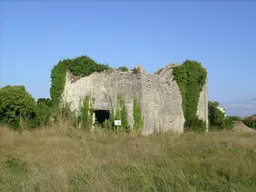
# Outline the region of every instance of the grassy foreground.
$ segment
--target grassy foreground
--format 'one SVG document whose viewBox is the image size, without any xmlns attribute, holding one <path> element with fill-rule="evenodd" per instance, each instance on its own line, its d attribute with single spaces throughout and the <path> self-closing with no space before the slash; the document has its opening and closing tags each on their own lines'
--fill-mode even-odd
<svg viewBox="0 0 256 192">
<path fill-rule="evenodd" d="M 28 192 L 32 191 L 39 192 L 49 192 L 53 191 L 66 192 L 71 191 L 75 192 L 84 191 L 92 192 L 139 191 L 180 191 L 193 192 L 204 191 L 243 192 L 256 191 L 256 133 L 244 133 L 214 132 L 203 134 L 187 133 L 179 135 L 170 133 L 154 135 L 149 137 L 120 135 L 119 136 L 109 133 L 99 132 L 85 133 L 70 127 L 69 122 L 63 122 L 52 126 L 33 131 L 24 131 L 23 133 L 11 132 L 6 128 L 0 126 L 0 191 L 7 192 Z"/>
</svg>

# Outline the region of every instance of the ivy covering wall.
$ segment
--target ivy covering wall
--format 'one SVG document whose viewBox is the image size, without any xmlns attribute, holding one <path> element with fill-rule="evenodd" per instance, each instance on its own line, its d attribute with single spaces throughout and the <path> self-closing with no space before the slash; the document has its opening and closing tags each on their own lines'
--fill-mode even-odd
<svg viewBox="0 0 256 192">
<path fill-rule="evenodd" d="M 88 76 L 94 72 L 101 72 L 110 68 L 108 65 L 97 63 L 89 57 L 87 56 L 81 56 L 71 59 L 66 59 L 59 61 L 57 65 L 54 66 L 51 72 L 51 83 L 50 94 L 54 105 L 58 105 L 60 102 L 62 94 L 64 90 L 66 77 L 67 70 L 68 70 L 75 76 L 82 76 L 80 77 Z"/>
<path fill-rule="evenodd" d="M 65 80 L 67 69 L 67 64 L 71 61 L 68 59 L 60 61 L 59 61 L 57 65 L 55 65 L 51 72 L 51 82 L 50 95 L 52 100 L 52 104 L 54 105 L 58 105 L 60 101 L 62 93 L 63 93 L 65 85 Z"/>
<path fill-rule="evenodd" d="M 128 122 L 128 114 L 127 107 L 125 103 L 125 101 L 123 97 L 124 96 L 119 95 L 118 98 L 118 104 L 116 113 L 115 117 L 116 118 L 114 119 L 121 120 L 121 131 L 130 132 L 131 128 Z"/>
<path fill-rule="evenodd" d="M 138 98 L 135 95 L 133 103 L 133 116 L 134 122 L 133 129 L 136 131 L 141 131 L 143 127 L 143 119 L 141 111 L 141 109 Z"/>
<path fill-rule="evenodd" d="M 185 131 L 191 130 L 192 131 L 205 130 L 207 124 L 201 120 L 199 120 L 196 114 L 199 100 L 200 94 L 206 81 L 207 75 L 206 69 L 202 67 L 200 63 L 195 61 L 187 60 L 181 65 L 176 66 L 173 70 L 174 79 L 177 83 L 181 92 L 182 98 L 182 105 L 183 111 L 185 118 Z M 59 61 L 57 65 L 54 66 L 51 72 L 51 84 L 50 93 L 52 100 L 52 104 L 56 106 L 60 103 L 63 91 L 64 91 L 66 76 L 67 71 L 69 71 L 75 76 L 79 76 L 81 77 L 88 76 L 94 72 L 101 72 L 111 68 L 107 65 L 98 63 L 93 60 L 87 56 L 81 56 L 71 59 L 66 59 Z M 140 109 L 135 107 L 135 119 L 138 117 L 138 126 L 136 122 L 134 127 L 139 128 L 140 126 L 140 121 L 139 117 L 136 113 L 140 114 L 139 113 Z M 124 114 L 126 110 L 122 99 L 119 99 L 120 107 L 123 108 Z M 125 114 L 123 117 L 123 122 L 126 124 Z"/>
<path fill-rule="evenodd" d="M 93 111 L 92 107 L 94 103 L 94 98 L 89 97 L 91 96 L 87 96 L 83 99 L 82 104 L 82 105 L 80 109 L 80 116 L 81 128 L 86 130 L 90 130 L 92 126 L 93 118 Z"/>
<path fill-rule="evenodd" d="M 202 91 L 203 87 L 206 83 L 207 73 L 206 69 L 201 66 L 201 63 L 195 61 L 187 60 L 183 63 L 183 64 L 178 66 L 173 69 L 173 73 L 174 79 L 177 83 L 179 87 L 182 97 L 182 106 L 185 119 L 185 131 L 205 131 L 206 127 L 206 123 L 203 121 L 198 119 L 197 114 L 196 116 L 198 103 L 199 102 L 200 92 Z"/>
</svg>

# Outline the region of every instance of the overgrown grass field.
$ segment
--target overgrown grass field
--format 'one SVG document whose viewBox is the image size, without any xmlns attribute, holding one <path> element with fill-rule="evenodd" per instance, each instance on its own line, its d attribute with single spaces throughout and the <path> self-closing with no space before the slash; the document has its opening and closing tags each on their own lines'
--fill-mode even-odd
<svg viewBox="0 0 256 192">
<path fill-rule="evenodd" d="M 147 137 L 130 134 L 115 135 L 115 133 L 99 131 L 87 132 L 73 128 L 69 122 L 62 122 L 33 131 L 13 132 L 4 127 L 0 127 L 0 191 L 7 192 L 49 192 L 53 191 L 66 192 L 77 192 L 81 191 L 98 192 L 155 191 L 174 191 L 199 192 L 204 191 L 243 192 L 256 191 L 256 133 L 213 132 L 200 134 L 196 133 L 173 134 L 169 133 L 155 135 Z"/>
</svg>

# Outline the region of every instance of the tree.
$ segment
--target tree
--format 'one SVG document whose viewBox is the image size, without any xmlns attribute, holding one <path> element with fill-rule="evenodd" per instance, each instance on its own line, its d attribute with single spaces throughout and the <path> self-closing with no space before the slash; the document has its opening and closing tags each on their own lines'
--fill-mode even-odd
<svg viewBox="0 0 256 192">
<path fill-rule="evenodd" d="M 233 128 L 235 124 L 236 121 L 240 121 L 241 119 L 240 117 L 234 116 L 229 116 L 225 117 L 225 114 L 218 108 L 219 104 L 218 102 L 214 101 L 215 102 L 209 101 L 208 104 L 208 114 L 210 127 L 217 127 L 220 129 L 224 129 L 229 130 Z"/>
<path fill-rule="evenodd" d="M 49 122 L 52 112 L 50 107 L 48 106 L 47 105 L 47 104 L 43 102 L 39 102 L 36 107 L 36 113 L 35 122 L 35 126 L 37 127 L 45 125 Z"/>
<path fill-rule="evenodd" d="M 24 86 L 6 86 L 0 89 L 0 119 L 1 123 L 8 124 L 11 128 L 18 129 L 20 128 L 20 124 L 21 120 L 27 122 L 30 128 L 35 127 L 35 125 L 33 121 L 36 115 L 36 110 L 35 112 L 36 104 L 34 98 L 27 92 Z"/>
<path fill-rule="evenodd" d="M 41 104 L 45 104 L 47 106 L 51 108 L 52 106 L 53 108 L 52 101 L 50 98 L 39 98 L 37 101 L 37 105 Z"/>
<path fill-rule="evenodd" d="M 222 126 L 223 122 L 224 122 L 225 116 L 223 112 L 218 109 L 219 103 L 215 101 L 216 102 L 209 101 L 208 104 L 208 108 L 209 122 L 210 126 Z"/>
</svg>

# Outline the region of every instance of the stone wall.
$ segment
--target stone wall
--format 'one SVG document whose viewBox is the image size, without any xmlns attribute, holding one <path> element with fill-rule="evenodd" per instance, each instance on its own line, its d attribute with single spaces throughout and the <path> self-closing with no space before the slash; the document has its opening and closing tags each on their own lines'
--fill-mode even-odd
<svg viewBox="0 0 256 192">
<path fill-rule="evenodd" d="M 157 132 L 162 131 L 168 131 L 183 132 L 184 128 L 184 123 L 185 121 L 182 109 L 182 98 L 177 84 L 174 80 L 173 82 L 172 69 L 171 67 L 165 69 L 159 74 L 152 74 L 150 75 L 140 70 L 135 71 L 135 74 L 133 71 L 123 72 L 115 70 L 110 70 L 99 73 L 95 72 L 89 76 L 81 78 L 72 83 L 72 76 L 67 72 L 66 81 L 63 97 L 64 102 L 67 102 L 71 104 L 71 110 L 77 110 L 80 106 L 80 100 L 87 95 L 90 95 L 95 98 L 95 103 L 93 107 L 95 109 L 110 110 L 110 98 L 115 109 L 117 106 L 117 99 L 118 95 L 123 95 L 128 111 L 128 118 L 130 126 L 133 127 L 133 102 L 134 96 L 138 96 L 144 120 L 144 126 L 142 132 L 145 136 L 151 134 L 155 131 Z M 207 84 L 201 93 L 198 108 L 198 113 L 199 117 L 205 120 L 208 120 L 208 110 L 206 110 L 208 103 Z"/>
<path fill-rule="evenodd" d="M 204 120 L 206 122 L 207 130 L 208 131 L 209 122 L 208 121 L 208 80 L 206 80 L 206 82 L 204 86 L 202 91 L 200 93 L 199 101 L 197 110 L 197 114 L 199 118 L 200 119 Z"/>
</svg>

